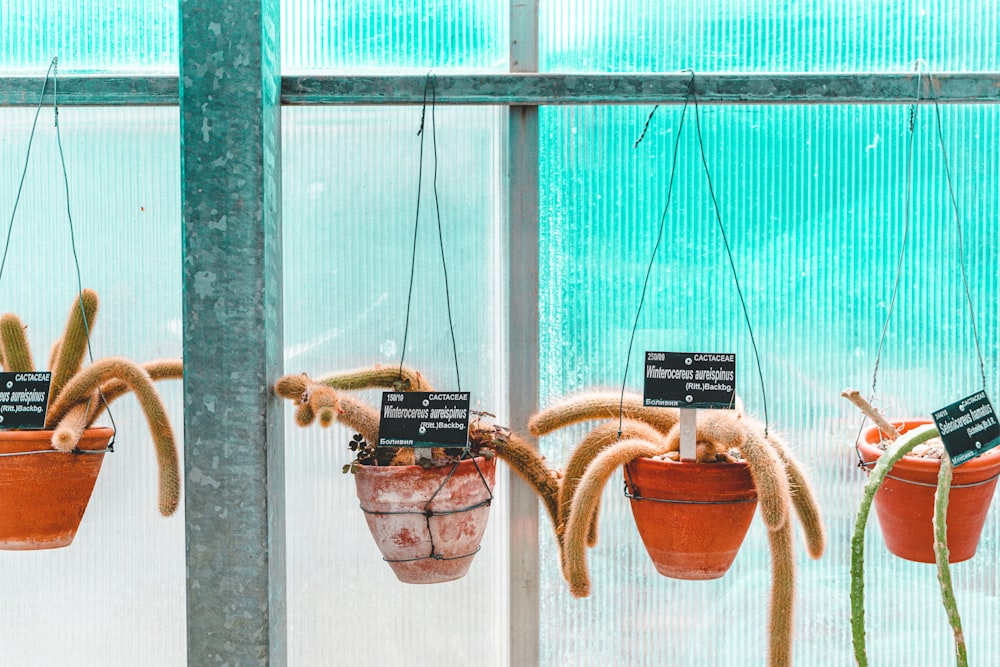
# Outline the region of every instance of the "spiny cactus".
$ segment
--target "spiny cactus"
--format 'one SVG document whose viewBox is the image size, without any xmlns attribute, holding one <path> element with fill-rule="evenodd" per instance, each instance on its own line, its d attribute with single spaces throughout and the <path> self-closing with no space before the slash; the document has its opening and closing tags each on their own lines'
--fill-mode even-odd
<svg viewBox="0 0 1000 667">
<path fill-rule="evenodd" d="M 567 398 L 533 417 L 528 428 L 539 435 L 567 425 L 595 419 L 604 420 L 590 432 L 574 453 L 572 476 L 568 467 L 562 483 L 561 506 L 569 499 L 569 511 L 562 540 L 561 564 L 572 594 L 580 598 L 589 594 L 590 587 L 585 548 L 592 543 L 602 489 L 615 470 L 636 458 L 655 456 L 677 458 L 680 437 L 677 411 L 642 407 L 632 395 L 619 411 L 620 397 L 608 394 L 590 393 Z M 697 460 L 702 463 L 733 460 L 731 452 L 737 452 L 746 461 L 757 491 L 772 553 L 772 583 L 769 616 L 769 665 L 778 667 L 790 664 L 792 615 L 795 586 L 795 570 L 789 516 L 794 506 L 803 528 L 809 555 L 815 559 L 823 555 L 826 539 L 819 509 L 802 468 L 780 439 L 769 434 L 758 421 L 743 414 L 741 403 L 735 411 L 701 410 L 696 424 Z"/>
<path fill-rule="evenodd" d="M 180 486 L 179 458 L 172 429 L 161 399 L 154 386 L 153 379 L 179 378 L 182 374 L 181 360 L 165 360 L 147 363 L 143 368 L 124 358 L 107 358 L 83 368 L 89 333 L 96 319 L 99 298 L 93 290 L 86 289 L 73 301 L 62 337 L 50 348 L 49 367 L 53 371 L 45 426 L 53 430 L 52 445 L 54 449 L 68 452 L 76 448 L 85 429 L 90 427 L 111 401 L 129 391 L 135 394 L 145 414 L 156 451 L 159 470 L 159 511 L 166 516 L 173 514 L 179 504 Z M 0 318 L 0 354 L 6 370 L 34 371 L 23 325 L 15 315 L 9 313 Z"/>
<path fill-rule="evenodd" d="M 3 350 L 3 367 L 6 372 L 31 372 L 34 368 L 31 351 L 25 333 L 25 326 L 14 313 L 6 313 L 0 320 L 0 344 Z"/>
<path fill-rule="evenodd" d="M 298 425 L 307 426 L 319 418 L 321 425 L 335 420 L 355 430 L 370 444 L 378 441 L 379 414 L 375 409 L 350 396 L 347 391 L 379 387 L 400 391 L 433 391 L 432 385 L 419 372 L 408 368 L 376 366 L 332 374 L 313 380 L 307 374 L 287 375 L 277 380 L 273 389 L 279 396 L 291 400 L 296 406 L 295 418 Z M 545 506 L 555 526 L 557 519 L 557 502 L 560 474 L 547 466 L 544 459 L 530 443 L 507 429 L 493 425 L 485 425 L 477 420 L 470 424 L 469 437 L 470 448 L 475 454 L 485 450 L 503 460 L 537 493 Z M 384 448 L 390 455 L 388 465 L 409 465 L 414 463 L 414 452 L 412 448 Z M 432 460 L 445 458 L 445 449 L 433 448 Z"/>
</svg>

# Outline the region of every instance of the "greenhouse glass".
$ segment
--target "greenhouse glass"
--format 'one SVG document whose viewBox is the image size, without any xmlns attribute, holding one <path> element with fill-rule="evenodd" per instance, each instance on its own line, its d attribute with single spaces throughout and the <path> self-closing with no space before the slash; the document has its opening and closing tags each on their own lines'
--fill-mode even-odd
<svg viewBox="0 0 1000 667">
<path fill-rule="evenodd" d="M 795 528 L 797 583 L 793 654 L 795 665 L 853 665 L 849 619 L 850 536 L 864 481 L 853 446 L 862 418 L 839 394 L 848 385 L 870 394 L 878 364 L 876 403 L 888 416 L 921 416 L 983 388 L 1000 401 L 1000 225 L 1000 4 L 983 0 L 651 3 L 337 0 L 271 0 L 247 8 L 224 2 L 8 0 L 0 5 L 0 203 L 13 212 L 42 78 L 53 57 L 74 88 L 58 111 L 67 174 L 56 144 L 51 95 L 45 98 L 0 280 L 0 311 L 22 315 L 37 359 L 58 336 L 77 284 L 75 242 L 82 284 L 98 290 L 103 304 L 93 341 L 94 358 L 119 355 L 142 361 L 187 355 L 186 382 L 160 382 L 178 441 L 198 419 L 220 431 L 188 438 L 184 518 L 157 516 L 154 451 L 140 408 L 130 396 L 113 406 L 118 435 L 73 546 L 35 553 L 3 551 L 6 665 L 272 665 L 663 665 L 719 667 L 766 664 L 770 559 L 766 529 L 757 517 L 727 576 L 713 581 L 677 581 L 656 574 L 638 536 L 616 471 L 602 498 L 597 547 L 587 552 L 594 585 L 589 599 L 574 599 L 561 575 L 555 535 L 546 511 L 525 506 L 520 479 L 500 463 L 486 536 L 465 579 L 432 587 L 399 584 L 369 535 L 349 473 L 351 429 L 296 426 L 295 407 L 268 390 L 276 372 L 322 374 L 365 366 L 395 366 L 404 358 L 439 388 L 470 390 L 473 407 L 526 434 L 525 404 L 536 410 L 587 388 L 640 390 L 645 350 L 732 352 L 737 356 L 736 387 L 747 411 L 784 436 L 810 471 L 828 531 L 827 553 L 811 561 Z M 871 665 L 952 664 L 952 643 L 933 568 L 891 557 L 876 526 L 867 533 L 867 623 Z M 951 569 L 972 665 L 986 665 L 1000 650 L 996 632 L 1000 520 L 992 510 L 975 557 Z M 965 245 L 960 249 L 932 103 L 916 110 L 912 177 L 907 172 L 910 82 L 919 61 L 942 82 L 941 126 Z M 718 96 L 683 109 L 676 92 L 656 109 L 620 92 L 619 86 L 670 85 L 687 68 Z M 549 463 L 559 468 L 588 427 L 579 425 L 535 441 Z M 420 107 L 425 75 L 437 75 L 448 103 Z M 218 341 L 190 337 L 217 324 L 230 345 L 213 358 Z M 899 292 L 877 357 L 905 237 Z M 69 184 L 73 238 L 63 193 Z M 662 214 L 664 239 L 652 258 Z M 231 349 L 247 363 L 223 363 Z M 710 197 L 702 149 L 718 205 Z M 378 391 L 358 395 L 376 405 Z"/>
</svg>

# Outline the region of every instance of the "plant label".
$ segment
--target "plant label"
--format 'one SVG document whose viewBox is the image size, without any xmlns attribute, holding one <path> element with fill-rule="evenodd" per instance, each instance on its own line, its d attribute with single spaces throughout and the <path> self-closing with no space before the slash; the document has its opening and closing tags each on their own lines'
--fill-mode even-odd
<svg viewBox="0 0 1000 667">
<path fill-rule="evenodd" d="M 0 372 L 0 429 L 44 429 L 51 381 L 51 372 L 32 372 L 28 373 Z"/>
<path fill-rule="evenodd" d="M 431 447 L 454 448 L 465 448 L 468 443 L 470 392 L 383 392 L 380 415 L 380 425 L 378 447 L 406 447 L 427 448 Z"/>
<path fill-rule="evenodd" d="M 936 411 L 932 415 L 947 452 L 955 467 L 986 452 L 1000 444 L 1000 423 L 984 390 L 970 396 Z"/>
<path fill-rule="evenodd" d="M 723 353 L 693 353 L 651 352 L 647 351 L 645 358 L 644 406 L 721 409 L 733 408 L 735 401 L 736 354 Z"/>
</svg>

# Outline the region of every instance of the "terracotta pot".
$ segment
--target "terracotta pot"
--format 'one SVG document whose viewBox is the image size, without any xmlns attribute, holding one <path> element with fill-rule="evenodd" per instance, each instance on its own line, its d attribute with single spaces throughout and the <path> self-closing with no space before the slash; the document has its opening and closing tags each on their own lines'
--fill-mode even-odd
<svg viewBox="0 0 1000 667">
<path fill-rule="evenodd" d="M 106 427 L 97 427 L 85 430 L 78 449 L 99 453 L 67 453 L 54 451 L 51 446 L 52 430 L 30 430 L 0 431 L 0 544 L 0 550 L 32 550 L 65 547 L 72 543 L 90 499 L 113 429 Z"/>
<path fill-rule="evenodd" d="M 488 518 L 496 465 L 495 459 L 476 458 L 461 462 L 451 475 L 453 464 L 425 469 L 420 466 L 362 466 L 354 476 L 361 506 L 373 538 L 399 580 L 405 583 L 424 584 L 452 581 L 465 576 L 482 539 Z"/>
<path fill-rule="evenodd" d="M 639 533 L 657 571 L 667 577 L 690 580 L 714 579 L 723 576 L 732 564 L 748 530 L 756 508 L 757 493 L 746 463 L 703 463 L 663 461 L 639 457 L 626 466 L 626 483 L 631 495 L 630 503 Z"/>
<path fill-rule="evenodd" d="M 900 558 L 921 563 L 934 563 L 933 540 L 933 501 L 940 465 L 939 460 L 904 456 L 891 470 L 873 499 L 882 533 L 889 551 Z M 988 512 L 1000 472 L 1000 450 L 994 450 L 954 468 L 947 517 L 947 529 L 950 564 L 970 559 L 975 553 Z M 881 456 L 882 450 L 877 447 L 880 437 L 876 426 L 865 430 L 858 445 L 863 462 L 873 464 Z M 931 421 L 927 419 L 892 422 L 902 433 Z M 865 465 L 866 473 L 873 466 Z"/>
</svg>

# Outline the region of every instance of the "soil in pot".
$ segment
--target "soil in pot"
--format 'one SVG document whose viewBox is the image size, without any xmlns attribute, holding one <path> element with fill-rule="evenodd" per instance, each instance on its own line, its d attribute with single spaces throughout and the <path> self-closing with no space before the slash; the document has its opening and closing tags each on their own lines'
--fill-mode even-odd
<svg viewBox="0 0 1000 667">
<path fill-rule="evenodd" d="M 478 458 L 463 461 L 456 467 L 451 463 L 426 469 L 420 466 L 359 466 L 355 476 L 358 497 L 371 533 L 384 557 L 400 581 L 405 583 L 424 584 L 452 581 L 465 576 L 480 545 L 488 519 L 496 466 L 495 459 Z"/>
<path fill-rule="evenodd" d="M 886 479 L 875 495 L 874 504 L 886 545 L 890 552 L 903 559 L 924 563 L 935 563 L 932 518 L 934 497 L 940 465 L 939 459 L 929 459 L 905 455 L 889 472 Z M 954 468 L 947 518 L 949 562 L 956 563 L 970 559 L 975 554 L 1000 472 L 1000 450 L 994 450 Z M 873 427 L 866 430 L 858 446 L 867 471 L 881 455 L 879 430 Z M 931 421 L 927 420 L 911 420 L 893 423 L 901 433 Z"/>
<path fill-rule="evenodd" d="M 52 430 L 0 431 L 0 550 L 33 550 L 65 547 L 72 543 L 88 504 L 102 464 L 105 451 L 114 431 L 106 426 L 86 429 L 78 447 L 82 452 L 58 452 L 51 448 Z"/>
<path fill-rule="evenodd" d="M 690 580 L 714 579 L 723 576 L 732 564 L 750 526 L 756 508 L 757 492 L 746 463 L 701 463 L 664 461 L 640 457 L 626 466 L 625 475 L 632 511 L 639 533 L 657 571 L 667 577 Z"/>
</svg>

